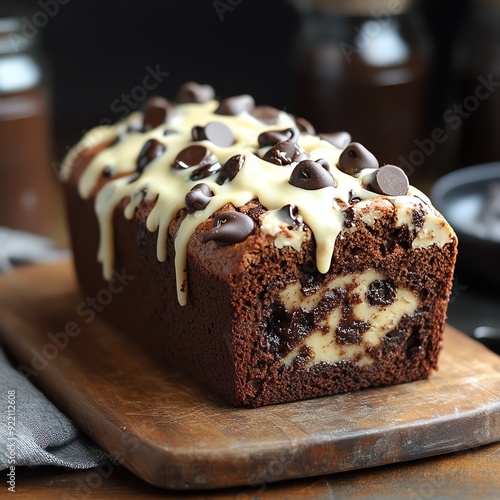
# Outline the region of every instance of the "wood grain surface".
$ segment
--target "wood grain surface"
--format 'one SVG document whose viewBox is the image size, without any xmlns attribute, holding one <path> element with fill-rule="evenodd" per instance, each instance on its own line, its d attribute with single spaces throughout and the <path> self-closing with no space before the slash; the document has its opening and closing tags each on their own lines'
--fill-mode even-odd
<svg viewBox="0 0 500 500">
<path fill-rule="evenodd" d="M 500 491 L 500 444 L 496 443 L 470 450 L 402 463 L 316 477 L 285 481 L 269 484 L 263 483 L 245 487 L 185 492 L 161 490 L 145 483 L 122 467 L 77 471 L 51 467 L 46 467 L 30 470 L 26 468 L 17 470 L 18 483 L 15 500 L 79 500 L 83 499 L 118 500 L 159 499 L 208 500 L 302 500 L 306 499 L 327 500 L 353 499 L 362 500 L 379 500 L 383 499 L 408 500 L 436 499 L 443 500 L 498 500 Z"/>
<path fill-rule="evenodd" d="M 82 296 L 78 289 L 71 262 L 27 267 L 0 277 L 0 337 L 22 367 L 58 406 L 130 471 L 150 483 L 163 488 L 190 489 L 216 488 L 240 485 L 253 486 L 287 479 L 320 475 L 392 463 L 472 448 L 500 440 L 500 357 L 448 326 L 439 370 L 428 380 L 397 386 L 355 392 L 348 394 L 256 409 L 233 409 L 207 394 L 180 374 L 163 365 L 124 335 L 100 319 L 98 314 L 92 319 L 81 311 L 94 299 Z M 110 298 L 112 294 L 103 292 L 101 299 Z"/>
</svg>

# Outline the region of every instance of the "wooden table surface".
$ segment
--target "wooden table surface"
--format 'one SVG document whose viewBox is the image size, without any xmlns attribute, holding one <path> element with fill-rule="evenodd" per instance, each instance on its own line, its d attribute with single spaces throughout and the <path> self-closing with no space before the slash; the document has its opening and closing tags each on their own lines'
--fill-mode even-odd
<svg viewBox="0 0 500 500">
<path fill-rule="evenodd" d="M 447 499 L 498 500 L 500 496 L 500 442 L 472 450 L 419 460 L 407 463 L 272 484 L 261 484 L 254 487 L 238 488 L 191 493 L 160 490 L 140 480 L 122 467 L 105 467 L 100 470 L 68 471 L 64 469 L 46 467 L 38 469 L 18 468 L 15 499 L 53 500 L 58 499 L 115 499 L 119 500 L 164 498 L 169 499 L 227 499 L 234 498 L 242 500 L 267 499 L 291 500 L 313 498 L 334 500 L 341 499 Z M 3 499 L 5 489 L 0 494 Z"/>
<path fill-rule="evenodd" d="M 403 499 L 440 498 L 500 499 L 500 443 L 497 443 L 423 459 L 386 465 L 361 469 L 322 476 L 272 483 L 261 483 L 243 487 L 193 492 L 161 490 L 144 482 L 122 467 L 109 464 L 97 469 L 76 471 L 47 467 L 35 469 L 19 467 L 16 472 L 16 498 L 49 499 L 113 498 L 120 499 L 143 498 L 234 498 L 245 499 L 354 498 L 384 498 Z M 33 270 L 27 270 L 30 280 L 22 279 L 23 273 L 9 276 L 8 281 L 11 285 L 14 277 L 17 285 L 9 288 L 9 294 L 4 294 L 2 301 L 6 306 L 14 295 L 14 291 L 39 298 L 40 290 L 48 293 L 62 283 L 55 278 L 54 268 L 50 275 L 52 279 L 44 279 L 45 287 L 33 286 Z M 489 352 L 465 338 L 470 345 L 458 354 L 471 357 L 477 362 L 484 358 L 490 371 L 484 382 L 492 404 L 497 405 L 498 397 L 497 377 L 500 370 L 496 361 L 492 364 Z M 466 380 L 475 382 L 478 395 L 480 391 L 479 379 L 466 377 L 462 390 L 463 399 L 473 401 L 477 395 L 466 391 Z M 58 319 L 61 315 L 49 308 L 48 304 L 64 304 L 64 300 L 44 302 L 45 316 Z M 39 309 L 31 302 L 31 307 L 25 308 L 23 317 L 28 323 L 32 314 L 39 318 Z M 456 343 L 462 340 L 458 333 L 450 332 L 449 354 L 455 353 Z M 15 308 L 12 304 L 0 317 L 2 323 L 9 323 L 9 317 L 15 316 Z M 477 415 L 469 413 L 471 424 L 479 432 L 489 421 L 477 422 Z M 454 370 L 458 370 L 457 376 L 466 374 L 456 367 L 466 365 L 464 357 L 454 366 Z M 445 362 L 435 379 L 439 381 L 448 371 Z M 8 493 L 5 479 L 0 489 L 0 498 L 4 498 Z M 74 347 L 65 350 L 65 357 L 58 357 L 59 361 L 68 358 Z M 52 331 L 46 324 L 41 332 Z M 465 436 L 456 435 L 456 440 L 461 441 Z M 10 331 L 4 324 L 3 333 Z M 460 434 L 459 427 L 453 431 Z M 448 401 L 442 401 L 444 407 Z"/>
</svg>

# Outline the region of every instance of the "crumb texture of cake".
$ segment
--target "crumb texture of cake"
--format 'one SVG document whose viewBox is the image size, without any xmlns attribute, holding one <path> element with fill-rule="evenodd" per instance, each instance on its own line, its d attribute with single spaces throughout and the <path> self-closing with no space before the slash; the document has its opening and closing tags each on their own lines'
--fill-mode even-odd
<svg viewBox="0 0 500 500">
<path fill-rule="evenodd" d="M 458 244 L 453 230 L 424 194 L 410 185 L 404 172 L 398 166 L 384 165 L 345 132 L 318 136 L 309 122 L 268 106 L 257 106 L 248 94 L 215 101 L 212 87 L 189 82 L 181 87 L 174 102 L 158 97 L 148 99 L 140 110 L 119 123 L 90 131 L 68 155 L 62 169 L 77 272 L 84 292 L 94 295 L 113 274 L 124 269 L 136 279 L 102 314 L 131 333 L 165 359 L 235 406 L 258 406 L 425 378 L 436 368 Z"/>
</svg>

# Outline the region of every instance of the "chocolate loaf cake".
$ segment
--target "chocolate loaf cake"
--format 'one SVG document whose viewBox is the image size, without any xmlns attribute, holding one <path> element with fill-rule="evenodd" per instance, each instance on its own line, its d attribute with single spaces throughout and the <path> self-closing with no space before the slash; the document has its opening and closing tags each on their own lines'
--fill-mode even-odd
<svg viewBox="0 0 500 500">
<path fill-rule="evenodd" d="M 90 131 L 67 157 L 62 169 L 77 273 L 84 293 L 93 298 L 118 279 L 125 284 L 99 312 L 161 356 L 165 363 L 181 370 L 232 405 L 253 407 L 426 378 L 437 365 L 457 249 L 454 232 L 425 195 L 409 185 L 405 173 L 396 166 L 384 165 L 345 132 L 318 137 L 310 123 L 269 106 L 256 106 L 251 96 L 243 95 L 216 101 L 212 87 L 189 83 L 182 86 L 174 102 L 156 96 L 122 122 Z"/>
</svg>

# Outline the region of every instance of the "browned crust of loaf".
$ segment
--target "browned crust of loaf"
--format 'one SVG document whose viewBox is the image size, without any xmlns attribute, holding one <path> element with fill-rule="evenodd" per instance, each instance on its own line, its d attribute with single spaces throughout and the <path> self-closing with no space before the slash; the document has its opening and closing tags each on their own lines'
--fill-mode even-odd
<svg viewBox="0 0 500 500">
<path fill-rule="evenodd" d="M 142 203 L 131 222 L 123 216 L 124 201 L 115 211 L 115 269 L 135 276 L 131 284 L 102 312 L 110 321 L 135 335 L 137 340 L 168 363 L 180 369 L 231 404 L 237 406 L 258 406 L 338 393 L 369 387 L 412 381 L 427 377 L 437 364 L 456 254 L 456 240 L 442 247 L 411 248 L 412 234 L 406 226 L 397 228 L 390 210 L 370 228 L 357 220 L 357 230 L 347 234 L 337 242 L 330 272 L 323 276 L 312 270 L 315 250 L 313 237 L 304 244 L 302 253 L 289 248 L 279 249 L 258 231 L 239 244 L 222 246 L 214 242 L 202 243 L 202 235 L 212 227 L 211 218 L 198 227 L 188 245 L 188 304 L 182 307 L 177 302 L 173 239 L 185 211 L 180 212 L 170 225 L 167 243 L 168 260 L 163 263 L 156 259 L 156 234 L 146 230 L 145 220 L 154 204 Z M 282 365 L 282 346 L 269 327 L 273 319 L 273 305 L 279 290 L 289 283 L 299 279 L 310 288 L 339 274 L 362 272 L 374 268 L 395 282 L 396 286 L 408 288 L 420 297 L 421 303 L 417 313 L 404 317 L 397 329 L 385 338 L 380 347 L 370 350 L 375 363 L 362 368 L 351 362 L 323 363 L 307 369 L 302 365 L 307 359 L 307 351 L 289 368 Z M 93 297 L 105 285 L 100 265 L 96 260 L 99 235 L 92 199 L 82 201 L 77 192 L 78 171 L 65 186 L 76 267 L 80 282 L 86 294 Z M 256 220 L 264 208 L 256 201 L 241 208 Z"/>
</svg>

